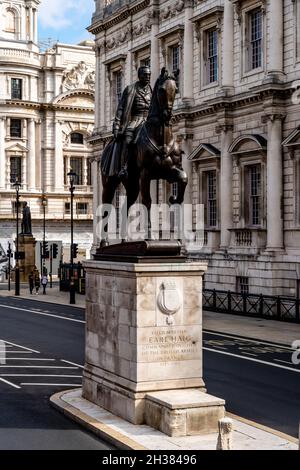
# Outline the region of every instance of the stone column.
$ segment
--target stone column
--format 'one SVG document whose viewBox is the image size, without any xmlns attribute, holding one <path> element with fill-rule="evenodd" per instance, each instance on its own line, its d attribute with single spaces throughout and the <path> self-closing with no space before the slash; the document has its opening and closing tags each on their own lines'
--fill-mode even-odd
<svg viewBox="0 0 300 470">
<path fill-rule="evenodd" d="M 31 6 L 29 9 L 29 40 L 32 41 L 34 40 L 34 36 L 33 19 L 33 10 Z"/>
<path fill-rule="evenodd" d="M 56 192 L 62 192 L 64 189 L 64 167 L 63 156 L 62 137 L 62 133 L 61 124 L 58 120 L 55 123 L 55 155 L 54 166 L 55 164 L 54 171 L 54 187 Z"/>
<path fill-rule="evenodd" d="M 99 243 L 97 235 L 97 231 L 98 217 L 96 216 L 97 212 L 97 209 L 100 202 L 100 196 L 99 179 L 100 177 L 98 169 L 98 162 L 95 158 L 92 163 L 92 174 L 93 196 L 93 242 L 92 253 L 94 253 L 98 247 Z"/>
<path fill-rule="evenodd" d="M 185 201 L 184 199 L 185 204 L 192 204 L 193 200 L 193 186 L 192 182 L 193 178 L 192 165 L 192 161 L 188 160 L 189 155 L 192 153 L 193 134 L 184 134 L 178 136 L 181 141 L 181 148 L 184 153 L 182 157 L 182 165 L 184 170 L 188 176 L 188 185 L 186 189 L 185 196 Z"/>
<path fill-rule="evenodd" d="M 34 191 L 36 188 L 36 126 L 35 119 L 31 118 L 28 125 L 28 161 L 27 176 L 28 174 L 27 182 L 29 191 Z"/>
<path fill-rule="evenodd" d="M 233 67 L 234 57 L 233 53 L 234 33 L 234 8 L 231 0 L 224 0 L 224 25 L 222 43 L 222 51 L 223 55 L 222 59 L 223 65 L 222 90 L 223 93 L 228 94 L 232 94 L 234 85 Z"/>
<path fill-rule="evenodd" d="M 0 169 L 1 167 L 0 176 L 0 189 L 5 189 L 6 185 L 6 163 L 5 142 L 5 133 L 6 135 L 5 128 L 5 118 L 1 117 L 0 120 Z"/>
<path fill-rule="evenodd" d="M 283 187 L 282 136 L 282 123 L 284 116 L 281 114 L 271 114 L 264 117 L 264 121 L 267 121 L 268 129 L 267 171 L 267 250 L 270 251 L 279 250 L 283 248 L 283 216 L 282 209 Z"/>
<path fill-rule="evenodd" d="M 193 95 L 194 85 L 193 81 L 194 73 L 194 47 L 193 25 L 191 21 L 190 21 L 193 15 L 193 7 L 191 1 L 187 1 L 185 8 L 185 25 L 184 34 L 183 67 L 182 76 L 183 74 L 183 97 L 182 99 L 185 104 L 193 104 Z"/>
<path fill-rule="evenodd" d="M 105 58 L 105 48 L 104 44 L 103 44 L 99 46 L 99 61 L 100 95 L 100 128 L 104 128 L 106 125 L 105 113 L 106 111 L 106 65 L 104 64 Z"/>
<path fill-rule="evenodd" d="M 160 74 L 159 48 L 159 40 L 157 36 L 159 32 L 159 10 L 153 9 L 151 13 L 151 19 L 152 23 L 151 32 L 151 71 L 152 75 L 151 84 L 153 88 L 157 79 Z"/>
<path fill-rule="evenodd" d="M 33 40 L 36 44 L 38 40 L 38 36 L 37 21 L 37 11 L 35 8 L 33 11 Z"/>
<path fill-rule="evenodd" d="M 283 0 L 278 0 L 269 2 L 269 52 L 268 77 L 274 80 L 282 80 L 284 76 L 283 69 Z"/>
<path fill-rule="evenodd" d="M 220 245 L 221 249 L 226 249 L 229 247 L 230 243 L 231 234 L 229 230 L 232 226 L 232 172 L 233 170 L 232 157 L 229 150 L 233 140 L 233 129 L 231 125 L 222 125 L 217 128 L 217 132 L 221 133 L 221 160 L 220 183 L 220 203 L 221 237 Z"/>
</svg>

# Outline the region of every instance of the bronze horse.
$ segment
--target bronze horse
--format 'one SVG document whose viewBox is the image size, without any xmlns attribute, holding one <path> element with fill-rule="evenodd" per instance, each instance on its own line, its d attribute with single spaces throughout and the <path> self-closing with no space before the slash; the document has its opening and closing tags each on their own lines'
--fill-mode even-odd
<svg viewBox="0 0 300 470">
<path fill-rule="evenodd" d="M 128 210 L 135 204 L 141 190 L 141 202 L 148 209 L 149 219 L 152 201 L 150 191 L 151 180 L 165 180 L 169 183 L 178 183 L 177 197 L 171 196 L 169 204 L 182 204 L 188 180 L 187 175 L 181 166 L 182 152 L 173 135 L 171 123 L 173 108 L 177 90 L 176 78 L 168 73 L 166 69 L 162 69 L 161 74 L 156 82 L 153 92 L 151 104 L 147 120 L 140 130 L 132 148 L 132 152 L 129 159 L 128 168 L 128 182 L 124 185 L 126 190 Z M 110 166 L 109 160 L 112 153 L 114 142 L 110 142 L 103 153 L 101 164 L 103 189 L 102 198 L 102 204 L 112 204 L 115 193 L 121 181 L 118 175 L 118 169 L 115 169 L 115 175 L 109 175 L 107 170 Z"/>
</svg>

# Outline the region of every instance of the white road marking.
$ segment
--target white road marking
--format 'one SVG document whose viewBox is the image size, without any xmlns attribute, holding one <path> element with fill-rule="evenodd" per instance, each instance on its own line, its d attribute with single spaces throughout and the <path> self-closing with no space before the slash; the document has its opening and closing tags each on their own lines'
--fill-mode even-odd
<svg viewBox="0 0 300 470">
<path fill-rule="evenodd" d="M 68 361 L 64 360 L 61 360 L 61 362 L 76 366 L 82 369 L 84 369 L 84 366 Z"/>
<path fill-rule="evenodd" d="M 266 342 L 240 337 L 229 335 L 230 334 L 216 333 L 211 331 L 205 330 L 203 330 L 203 333 L 211 335 L 214 335 L 224 337 L 231 338 L 235 339 L 239 341 L 251 342 L 258 345 L 261 344 L 263 344 L 269 346 L 279 347 L 283 349 L 286 349 L 292 351 L 298 350 L 296 349 L 279 344 Z"/>
<path fill-rule="evenodd" d="M 5 365 L 1 365 L 0 368 L 12 368 L 27 369 L 31 368 L 44 369 L 66 369 L 70 370 L 73 369 L 73 370 L 78 368 L 76 367 L 71 367 L 53 366 L 28 366 L 24 365 L 24 366 L 11 365 L 9 366 Z"/>
<path fill-rule="evenodd" d="M 63 316 L 46 313 L 42 313 L 36 310 L 32 310 L 16 307 L 14 307 L 6 305 L 1 305 L 0 303 L 0 307 L 6 308 L 14 310 L 22 311 L 38 315 L 51 317 L 63 320 L 70 321 L 74 322 L 81 323 L 85 324 L 87 322 L 80 320 L 74 319 L 67 317 L 63 317 Z"/>
<path fill-rule="evenodd" d="M 63 378 L 77 378 L 82 379 L 82 376 L 72 375 L 61 375 L 43 374 L 1 374 L 0 377 L 40 377 Z"/>
<path fill-rule="evenodd" d="M 0 381 L 8 385 L 9 385 L 14 388 L 18 389 L 22 388 L 21 387 L 14 384 L 13 383 L 1 378 L 0 377 Z"/>
<path fill-rule="evenodd" d="M 289 361 L 280 360 L 278 359 L 274 359 L 274 361 L 288 364 L 293 365 L 293 363 Z"/>
<path fill-rule="evenodd" d="M 295 372 L 300 373 L 300 369 L 297 369 L 276 364 L 269 362 L 264 361 L 257 359 L 255 359 L 248 357 L 227 352 L 219 351 L 217 350 L 204 347 L 203 349 L 208 351 L 217 353 L 230 356 L 235 357 L 246 360 L 259 363 L 266 365 L 283 369 Z"/>
<path fill-rule="evenodd" d="M 32 358 L 22 358 L 16 357 L 18 358 L 5 358 L 5 361 L 14 361 L 12 360 L 19 361 L 38 361 L 53 362 L 56 360 L 54 359 L 48 359 Z"/>
<path fill-rule="evenodd" d="M 21 386 L 43 386 L 64 387 L 76 387 L 81 388 L 82 386 L 82 384 L 65 384 L 67 383 L 61 384 L 43 383 L 21 383 Z"/>
<path fill-rule="evenodd" d="M 243 352 L 243 354 L 255 357 L 257 357 L 257 354 L 247 353 L 249 352 Z"/>
<path fill-rule="evenodd" d="M 6 354 L 27 354 L 31 355 L 32 353 L 33 352 L 25 351 L 17 351 L 5 350 L 7 351 L 3 350 L 0 350 L 0 354 L 2 352 L 6 352 Z"/>
<path fill-rule="evenodd" d="M 3 340 L 3 341 L 5 344 L 20 348 L 34 353 L 40 354 L 40 352 L 23 346 L 21 346 L 17 344 L 16 344 Z M 0 306 L 1 308 L 1 304 Z"/>
</svg>

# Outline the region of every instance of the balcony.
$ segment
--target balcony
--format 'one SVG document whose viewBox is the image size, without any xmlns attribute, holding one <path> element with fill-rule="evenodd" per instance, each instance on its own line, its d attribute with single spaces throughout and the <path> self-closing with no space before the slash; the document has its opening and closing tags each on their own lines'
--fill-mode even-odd
<svg viewBox="0 0 300 470">
<path fill-rule="evenodd" d="M 266 229 L 256 227 L 254 228 L 247 228 L 243 229 L 241 228 L 237 228 L 231 229 L 232 234 L 231 239 L 231 248 L 240 253 L 255 254 L 266 248 L 267 238 L 267 233 Z"/>
</svg>

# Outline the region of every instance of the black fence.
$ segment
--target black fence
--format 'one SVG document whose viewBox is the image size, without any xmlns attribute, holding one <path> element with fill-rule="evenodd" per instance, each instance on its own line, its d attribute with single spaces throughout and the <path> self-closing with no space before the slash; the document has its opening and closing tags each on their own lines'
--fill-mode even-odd
<svg viewBox="0 0 300 470">
<path fill-rule="evenodd" d="M 278 297 L 262 295 L 236 293 L 229 291 L 220 291 L 205 289 L 203 292 L 203 310 L 253 317 L 262 318 L 291 322 L 300 323 L 300 299 L 292 298 Z"/>
</svg>

